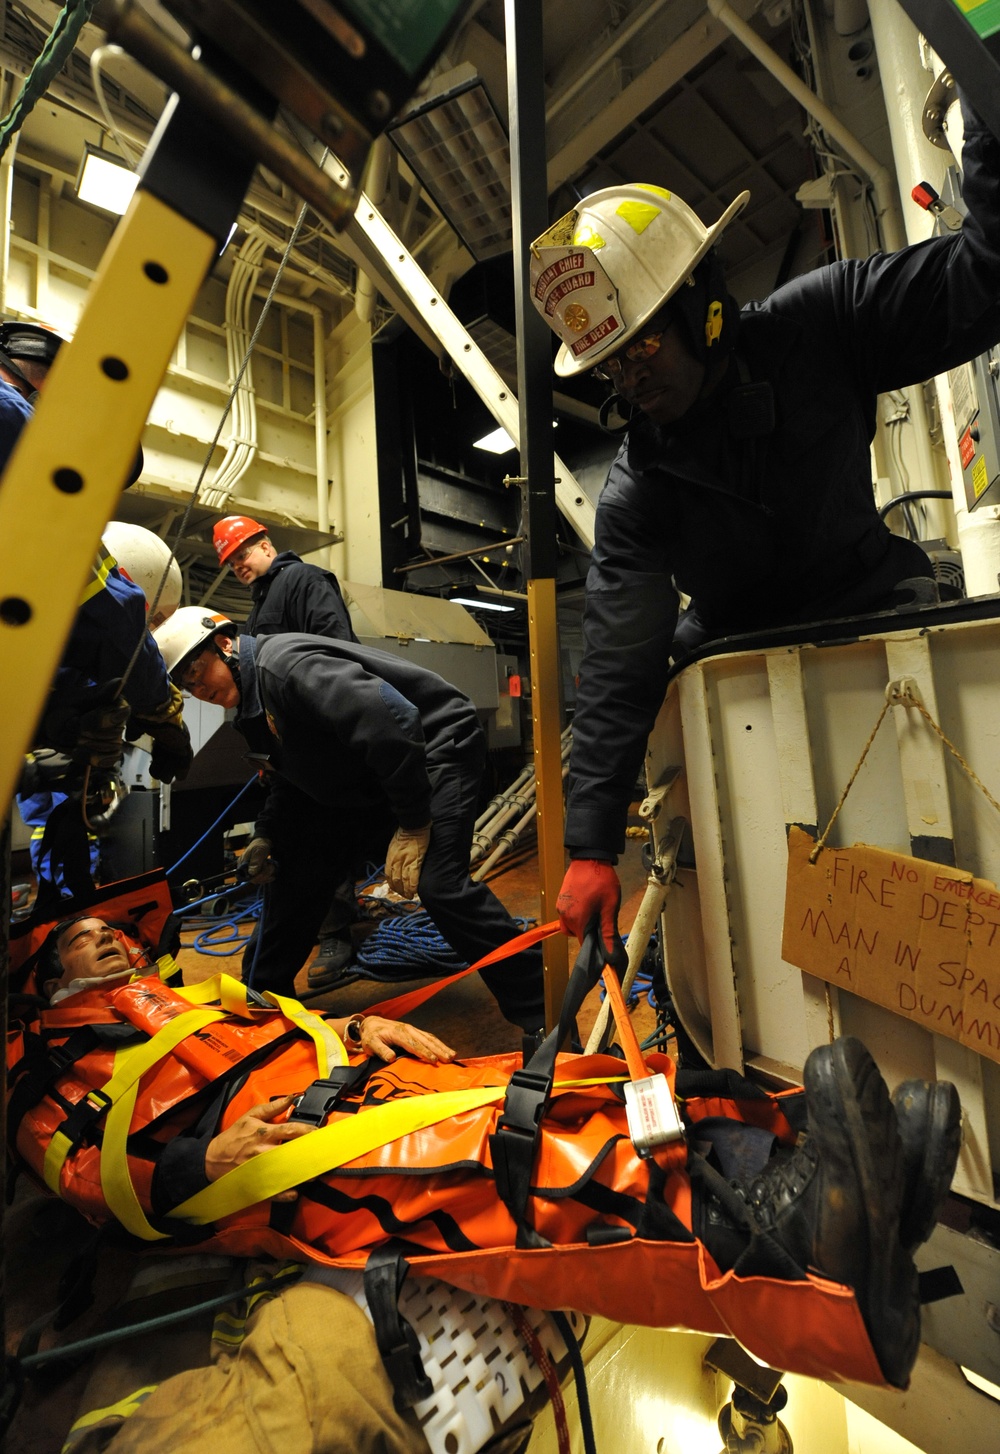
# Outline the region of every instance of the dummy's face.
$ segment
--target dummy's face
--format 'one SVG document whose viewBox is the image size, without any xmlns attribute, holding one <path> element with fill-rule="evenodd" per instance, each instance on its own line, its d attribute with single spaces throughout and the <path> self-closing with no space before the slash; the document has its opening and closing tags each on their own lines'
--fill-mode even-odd
<svg viewBox="0 0 1000 1454">
<path fill-rule="evenodd" d="M 228 665 L 213 649 L 209 648 L 194 659 L 179 684 L 193 696 L 200 700 L 228 708 L 237 706 L 239 701 L 239 691 L 233 675 Z M 217 643 L 227 656 L 231 653 L 232 640 L 220 637 Z"/>
<path fill-rule="evenodd" d="M 679 325 L 673 322 L 662 332 L 657 350 L 646 358 L 628 359 L 624 349 L 612 358 L 610 373 L 618 394 L 627 402 L 642 411 L 655 425 L 667 425 L 677 422 L 691 409 L 699 397 L 705 380 L 705 366 L 696 360 L 685 345 Z"/>
<path fill-rule="evenodd" d="M 110 927 L 98 918 L 85 918 L 69 926 L 60 938 L 58 946 L 60 963 L 64 972 L 59 979 L 48 986 L 50 994 L 55 988 L 67 988 L 74 980 L 108 977 L 129 969 L 129 960 L 124 948 Z"/>
<path fill-rule="evenodd" d="M 276 556 L 276 552 L 269 539 L 265 537 L 245 544 L 232 554 L 228 562 L 234 574 L 242 584 L 247 585 L 265 573 Z"/>
</svg>

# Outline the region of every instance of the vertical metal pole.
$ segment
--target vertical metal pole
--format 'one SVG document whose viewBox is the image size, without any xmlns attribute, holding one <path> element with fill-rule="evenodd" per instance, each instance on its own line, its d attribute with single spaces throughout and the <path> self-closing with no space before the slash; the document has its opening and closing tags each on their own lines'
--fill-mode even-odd
<svg viewBox="0 0 1000 1454">
<path fill-rule="evenodd" d="M 518 383 L 522 493 L 525 573 L 528 579 L 530 666 L 542 919 L 555 918 L 555 905 L 564 870 L 562 777 L 561 772 L 561 681 L 556 614 L 556 514 L 552 432 L 551 333 L 530 302 L 529 291 L 529 244 L 547 224 L 547 202 L 542 30 L 542 5 L 535 0 L 505 0 L 505 13 L 513 220 L 515 303 L 518 346 Z M 546 1022 L 551 1027 L 557 1019 L 568 976 L 567 940 L 559 936 L 545 942 Z"/>
</svg>

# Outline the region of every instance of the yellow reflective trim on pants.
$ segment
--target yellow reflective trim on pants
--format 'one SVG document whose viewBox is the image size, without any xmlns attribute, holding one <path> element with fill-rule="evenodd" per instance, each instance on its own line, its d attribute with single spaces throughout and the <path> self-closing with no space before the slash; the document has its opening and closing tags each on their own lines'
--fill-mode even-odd
<svg viewBox="0 0 1000 1454">
<path fill-rule="evenodd" d="M 233 1214 L 334 1169 L 406 1135 L 504 1098 L 508 1088 L 504 1085 L 434 1093 L 371 1107 L 262 1153 L 229 1172 L 173 1210 L 169 1215 L 202 1224 Z M 605 1077 L 556 1083 L 556 1089 L 569 1089 L 584 1085 L 611 1083 Z"/>
<path fill-rule="evenodd" d="M 116 1418 L 125 1419 L 135 1412 L 160 1385 L 152 1384 L 140 1388 L 115 1403 L 101 1409 L 89 1411 L 78 1418 L 71 1427 L 66 1441 L 62 1447 L 62 1454 L 72 1454 L 72 1449 L 78 1440 L 75 1436 L 105 1420 Z"/>
</svg>

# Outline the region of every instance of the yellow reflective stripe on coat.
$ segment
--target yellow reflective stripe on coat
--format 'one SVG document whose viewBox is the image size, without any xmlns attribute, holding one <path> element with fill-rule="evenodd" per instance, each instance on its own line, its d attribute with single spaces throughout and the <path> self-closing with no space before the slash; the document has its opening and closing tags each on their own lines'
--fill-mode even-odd
<svg viewBox="0 0 1000 1454">
<path fill-rule="evenodd" d="M 117 564 L 116 559 L 108 553 L 102 541 L 96 554 L 91 568 L 93 577 L 80 597 L 79 606 L 83 605 L 105 588 L 107 579 L 110 572 Z"/>
<path fill-rule="evenodd" d="M 102 1091 L 113 1102 L 107 1114 L 101 1150 L 100 1166 L 102 1190 L 109 1209 L 128 1231 L 146 1240 L 160 1240 L 165 1234 L 156 1231 L 148 1221 L 138 1201 L 128 1169 L 127 1142 L 140 1079 L 144 1074 L 173 1050 L 176 1045 L 199 1029 L 224 1017 L 223 1010 L 193 1009 L 178 1016 L 167 1024 L 148 1043 L 121 1051 L 115 1057 L 115 1073 Z"/>
<path fill-rule="evenodd" d="M 433 1093 L 372 1107 L 254 1156 L 175 1208 L 169 1215 L 202 1224 L 229 1216 L 330 1171 L 388 1143 L 462 1113 L 505 1098 L 507 1084 L 497 1086 Z M 556 1083 L 555 1090 L 610 1083 L 605 1077 Z"/>
</svg>

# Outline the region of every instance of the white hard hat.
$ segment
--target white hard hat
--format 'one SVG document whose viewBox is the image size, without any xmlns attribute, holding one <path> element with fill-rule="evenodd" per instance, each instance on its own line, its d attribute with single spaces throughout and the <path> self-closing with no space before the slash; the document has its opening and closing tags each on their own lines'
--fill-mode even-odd
<svg viewBox="0 0 1000 1454">
<path fill-rule="evenodd" d="M 153 635 L 163 657 L 168 673 L 172 674 L 177 666 L 201 645 L 208 642 L 219 632 L 234 637 L 238 634 L 238 629 L 231 619 L 224 614 L 212 612 L 203 607 L 189 606 L 177 609 L 169 620 L 155 630 Z"/>
<path fill-rule="evenodd" d="M 750 199 L 744 190 L 709 229 L 682 200 L 664 188 L 643 183 L 603 189 L 588 196 L 531 244 L 531 301 L 562 341 L 554 367 L 559 376 L 573 376 L 598 364 L 621 348 L 674 294 Z"/>
<path fill-rule="evenodd" d="M 182 592 L 182 578 L 179 565 L 165 541 L 148 529 L 131 523 L 111 521 L 102 533 L 103 543 L 125 575 L 143 590 L 149 610 L 159 593 L 155 614 L 147 617 L 147 625 L 152 632 L 178 609 Z"/>
</svg>

